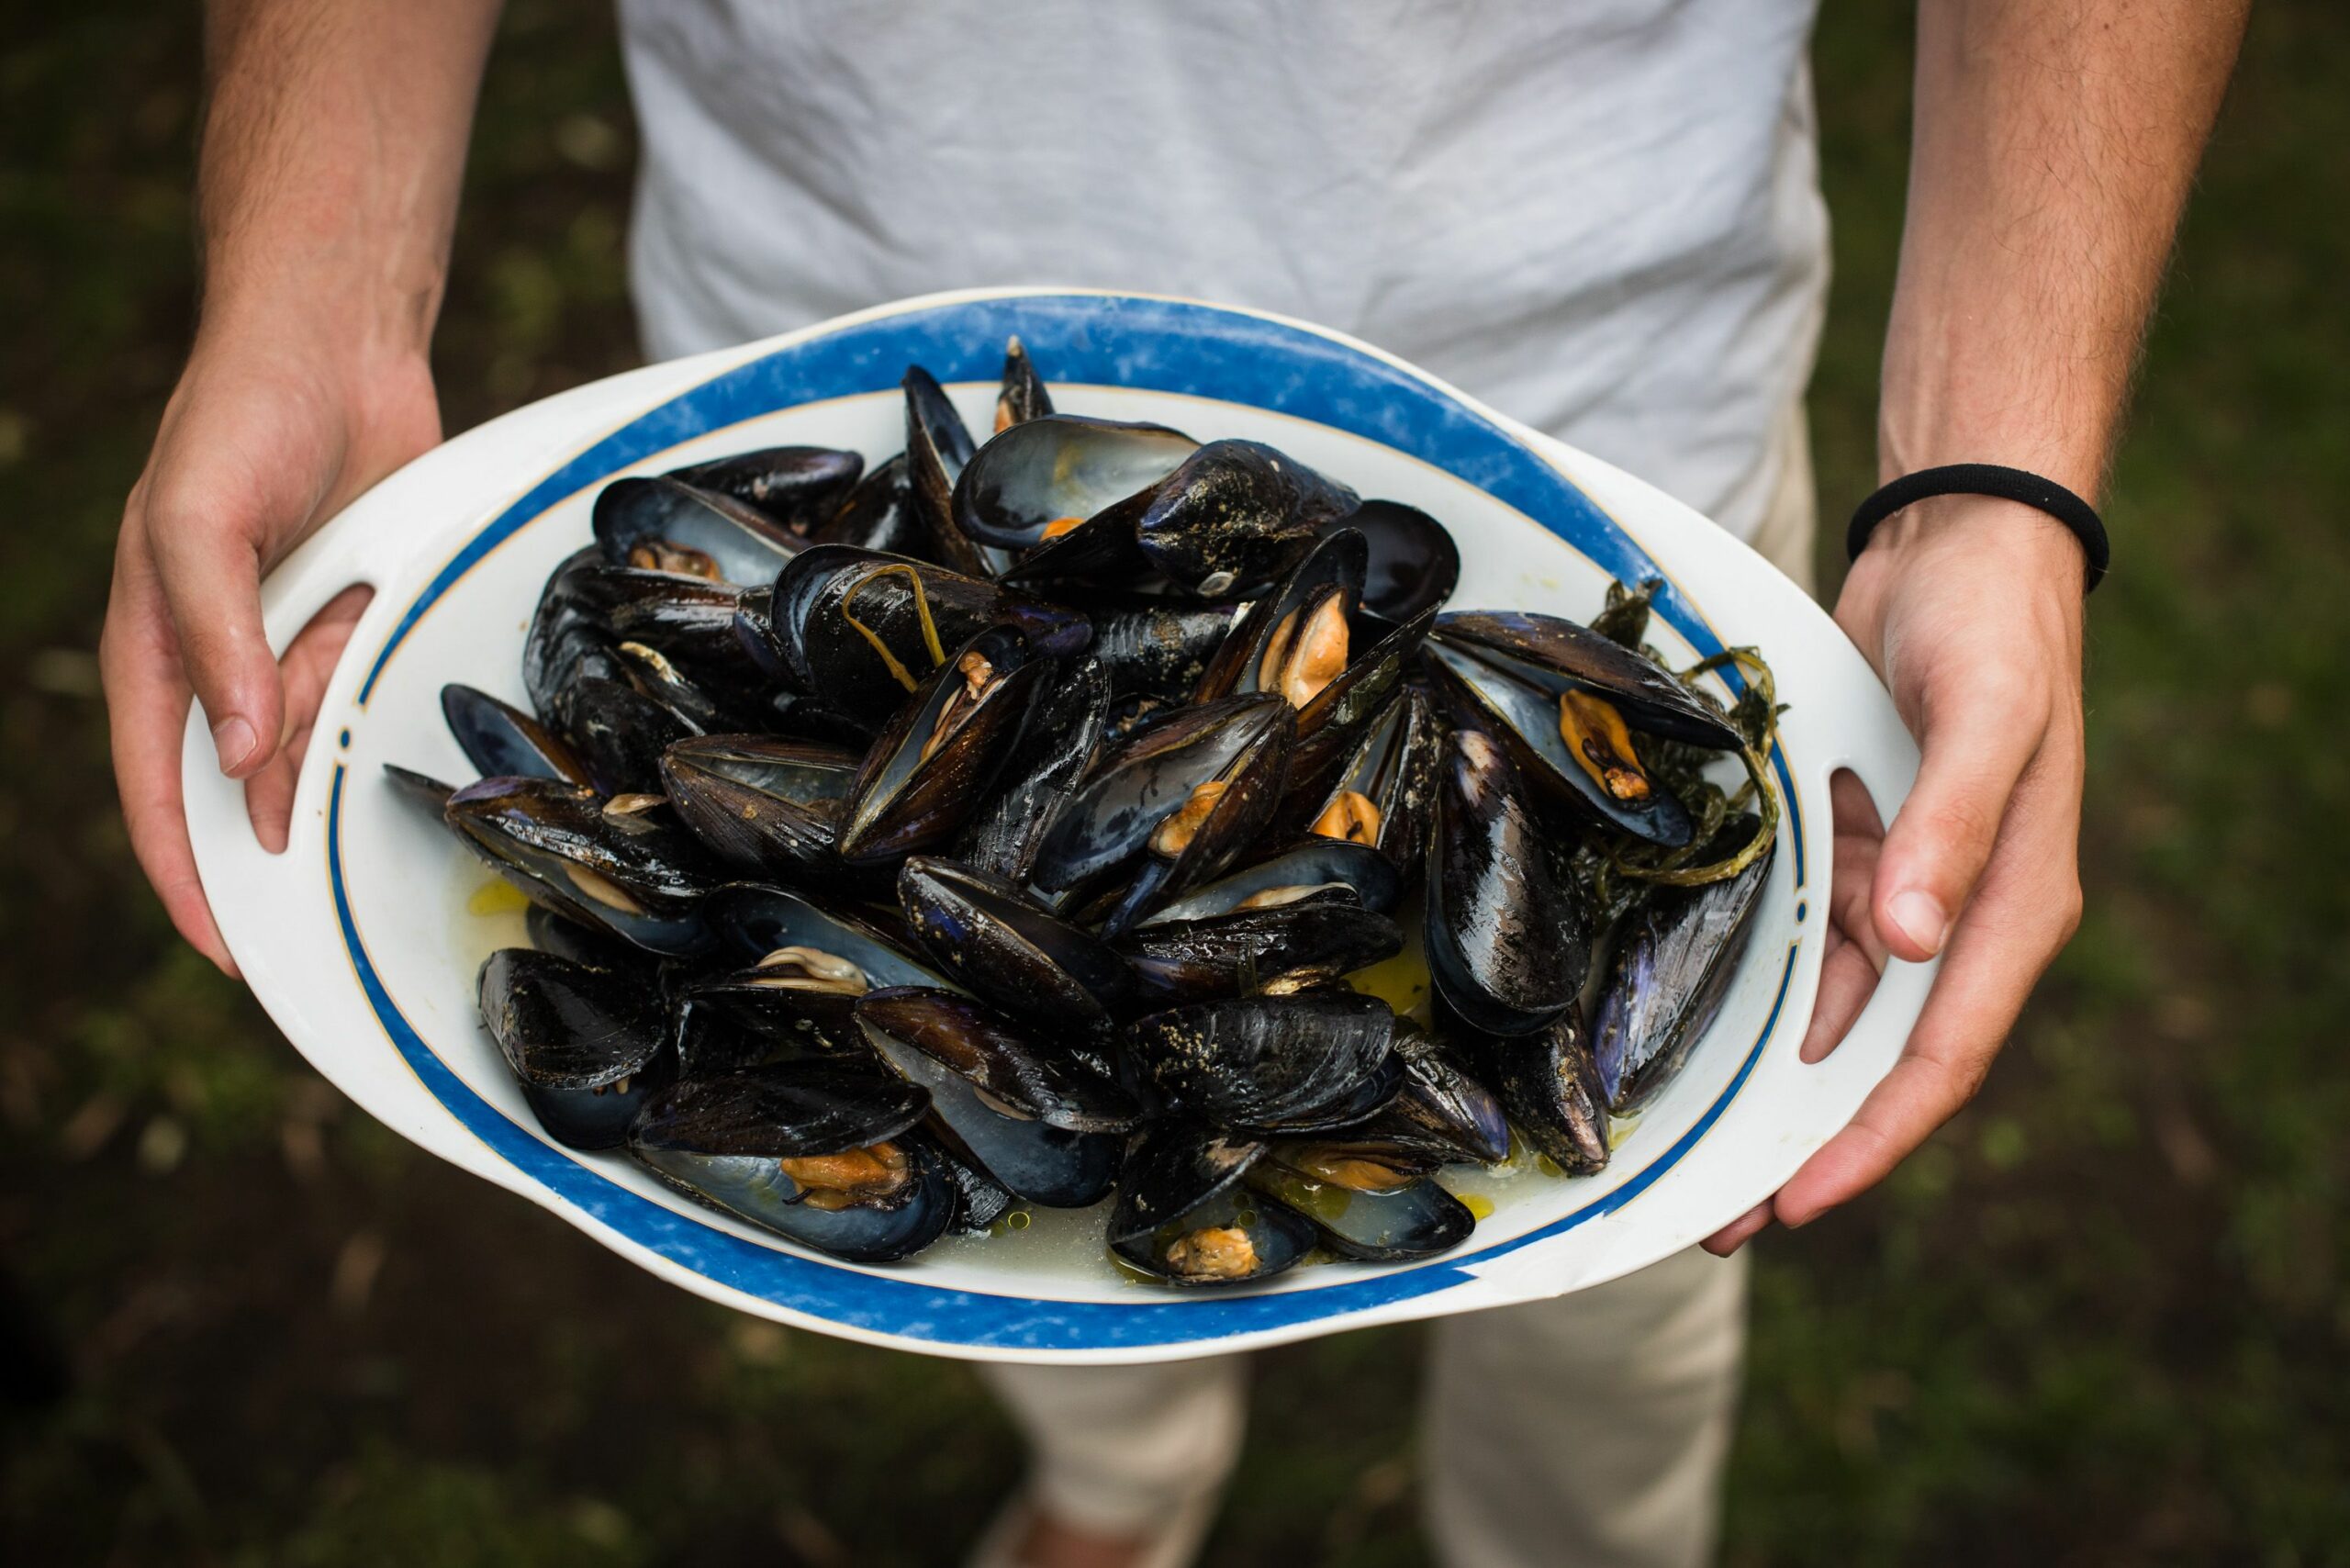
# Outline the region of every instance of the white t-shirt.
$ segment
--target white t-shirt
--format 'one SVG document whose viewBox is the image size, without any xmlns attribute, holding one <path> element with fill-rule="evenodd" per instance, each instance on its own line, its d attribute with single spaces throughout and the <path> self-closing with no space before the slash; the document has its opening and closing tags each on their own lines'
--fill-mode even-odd
<svg viewBox="0 0 2350 1568">
<path fill-rule="evenodd" d="M 1824 299 L 1827 257 L 1806 52 L 1814 0 L 621 0 L 628 65 L 643 140 L 630 255 L 645 348 L 659 358 L 735 342 L 895 297 L 953 287 L 1050 283 L 1178 294 L 1273 309 L 1348 331 L 1421 364 L 1500 408 L 1657 482 L 1743 535 L 1762 517 L 1785 445 L 1772 440 L 1809 376 Z"/>
</svg>

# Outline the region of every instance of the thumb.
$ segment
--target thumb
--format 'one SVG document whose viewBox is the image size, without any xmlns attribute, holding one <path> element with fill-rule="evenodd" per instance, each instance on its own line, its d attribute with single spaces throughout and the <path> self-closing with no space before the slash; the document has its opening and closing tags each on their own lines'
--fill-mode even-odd
<svg viewBox="0 0 2350 1568">
<path fill-rule="evenodd" d="M 150 496 L 145 522 L 189 681 L 205 713 L 224 774 L 238 778 L 252 777 L 275 755 L 284 737 L 285 704 L 279 666 L 264 633 L 260 596 L 262 562 L 259 540 L 268 532 L 265 523 L 204 506 L 191 507 L 162 493 Z"/>
<path fill-rule="evenodd" d="M 1939 954 L 1992 854 L 2019 779 L 2036 753 L 2047 728 L 2047 704 L 2034 698 L 2031 679 L 1983 666 L 1959 666 L 1959 677 L 1920 695 L 1922 763 L 1915 786 L 1886 835 L 1871 890 L 1871 920 L 1892 955 L 1920 962 Z"/>
</svg>

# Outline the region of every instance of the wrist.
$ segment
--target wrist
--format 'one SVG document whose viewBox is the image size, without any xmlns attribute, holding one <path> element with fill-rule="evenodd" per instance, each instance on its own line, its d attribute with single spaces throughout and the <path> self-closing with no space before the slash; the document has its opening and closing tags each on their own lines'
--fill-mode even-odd
<svg viewBox="0 0 2350 1568">
<path fill-rule="evenodd" d="M 1998 558 L 2016 573 L 2020 584 L 2057 588 L 2080 601 L 2087 560 L 2081 542 L 2069 529 L 2044 512 L 2020 502 L 1986 496 L 1951 494 L 1922 499 L 1885 519 L 1872 532 L 1860 561 L 1874 558 L 1881 567 L 1905 570 L 1921 562 L 1938 562 L 1954 553 Z"/>
</svg>

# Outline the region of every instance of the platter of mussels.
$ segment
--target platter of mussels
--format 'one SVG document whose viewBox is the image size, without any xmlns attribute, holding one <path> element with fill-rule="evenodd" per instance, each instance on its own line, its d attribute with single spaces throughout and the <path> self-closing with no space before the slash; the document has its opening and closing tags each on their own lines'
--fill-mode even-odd
<svg viewBox="0 0 2350 1568">
<path fill-rule="evenodd" d="M 1498 1208 L 1558 1201 L 1606 1170 L 1620 1141 L 1689 1062 L 1739 973 L 1774 862 L 1784 804 L 1768 763 L 1783 704 L 1763 649 L 1678 658 L 1658 644 L 1651 580 L 1600 584 L 1578 616 L 1458 602 L 1462 551 L 1444 520 L 1269 442 L 1057 410 L 1048 344 L 1012 341 L 990 418 L 967 418 L 920 364 L 904 371 L 902 451 L 763 445 L 612 478 L 593 493 L 590 538 L 538 585 L 515 667 L 461 671 L 439 691 L 448 732 L 478 778 L 390 764 L 382 783 L 466 850 L 479 1025 L 544 1137 L 801 1249 L 866 1266 L 984 1246 L 991 1264 L 1080 1267 L 1141 1290 L 1240 1288 L 1325 1262 L 1401 1264 L 1461 1250 Z"/>
</svg>

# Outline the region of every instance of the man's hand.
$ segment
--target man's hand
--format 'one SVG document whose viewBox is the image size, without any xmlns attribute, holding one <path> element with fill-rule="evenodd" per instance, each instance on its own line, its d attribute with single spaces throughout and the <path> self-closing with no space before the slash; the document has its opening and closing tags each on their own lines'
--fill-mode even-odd
<svg viewBox="0 0 2350 1568">
<path fill-rule="evenodd" d="M 1866 1003 L 1889 956 L 1913 961 L 1947 955 L 1924 1012 L 1893 1072 L 1871 1093 L 1853 1120 L 1771 1199 L 1707 1240 L 1707 1249 L 1728 1254 L 1772 1221 L 1796 1226 L 1873 1186 L 1973 1097 L 2039 977 L 2074 932 L 2082 908 L 2076 857 L 2084 767 L 2081 686 L 2084 552 L 2065 528 L 2014 502 L 1946 497 L 1914 507 L 1886 523 L 1852 569 L 1836 611 L 1839 622 L 1884 678 L 1924 755 L 1917 784 L 1887 832 L 1857 779 L 1840 774 L 1835 786 L 1836 840 L 1827 944 L 1818 996 L 1800 1057 L 1814 1063 L 1834 1049 Z"/>
<path fill-rule="evenodd" d="M 270 651 L 261 620 L 260 580 L 303 536 L 375 481 L 440 439 L 430 375 L 420 361 L 363 366 L 326 342 L 305 350 L 253 339 L 225 344 L 200 342 L 166 410 L 152 454 L 126 507 L 100 656 L 108 704 L 118 783 L 134 852 L 181 934 L 227 972 L 235 971 L 197 882 L 181 792 L 181 745 L 192 692 L 204 704 L 223 773 L 248 781 L 248 802 L 259 840 L 274 853 L 285 846 L 295 778 L 325 683 L 365 597 L 343 594 L 294 642 L 282 666 Z"/>
</svg>

